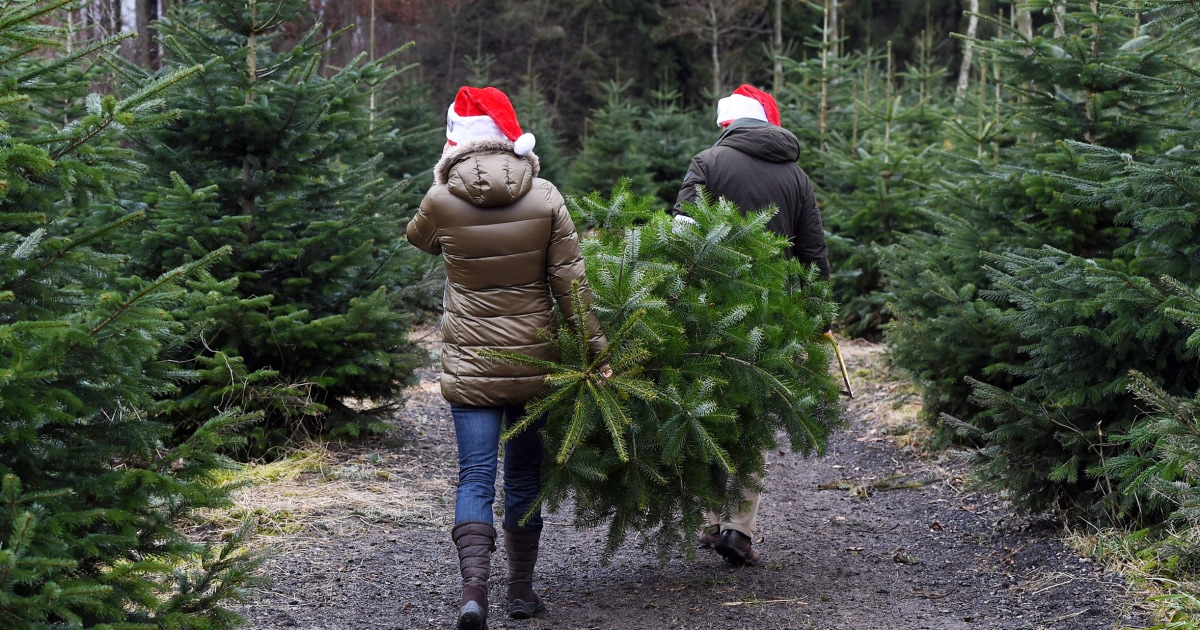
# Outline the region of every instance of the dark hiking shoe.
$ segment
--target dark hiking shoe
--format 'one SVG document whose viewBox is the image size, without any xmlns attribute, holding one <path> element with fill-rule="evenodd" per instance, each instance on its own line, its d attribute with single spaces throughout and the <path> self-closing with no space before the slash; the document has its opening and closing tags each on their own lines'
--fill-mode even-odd
<svg viewBox="0 0 1200 630">
<path fill-rule="evenodd" d="M 719 532 L 718 532 L 706 527 L 701 530 L 697 538 L 697 543 L 700 548 L 707 549 L 711 549 L 716 546 L 720 539 Z"/>
<path fill-rule="evenodd" d="M 536 601 L 527 601 L 520 599 L 514 599 L 508 602 L 508 615 L 510 618 L 520 620 L 532 618 L 539 612 L 545 610 L 545 606 L 540 600 Z"/>
<path fill-rule="evenodd" d="M 733 566 L 741 567 L 746 566 L 761 566 L 763 562 L 761 553 L 754 549 L 750 538 L 738 531 L 730 529 L 722 532 L 718 541 L 714 546 L 715 551 Z"/>
<path fill-rule="evenodd" d="M 456 630 L 487 630 L 486 613 L 480 605 L 475 601 L 469 601 L 461 607 L 457 623 Z"/>
</svg>

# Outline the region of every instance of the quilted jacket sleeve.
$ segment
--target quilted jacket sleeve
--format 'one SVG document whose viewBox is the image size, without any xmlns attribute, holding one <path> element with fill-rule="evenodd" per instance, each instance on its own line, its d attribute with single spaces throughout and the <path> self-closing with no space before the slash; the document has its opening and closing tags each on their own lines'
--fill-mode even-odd
<svg viewBox="0 0 1200 630">
<path fill-rule="evenodd" d="M 441 246 L 437 238 L 437 227 L 431 216 L 431 210 L 434 205 L 433 200 L 436 187 L 428 192 L 422 201 L 417 212 L 407 225 L 406 234 L 410 243 L 425 252 L 436 255 L 441 254 Z"/>
<path fill-rule="evenodd" d="M 553 214 L 551 234 L 547 259 L 547 273 L 551 290 L 562 312 L 566 314 L 572 325 L 577 325 L 578 319 L 573 311 L 571 299 L 572 284 L 578 280 L 585 306 L 590 307 L 593 298 L 586 276 L 586 271 L 581 252 L 578 235 L 565 204 L 560 195 L 556 195 L 556 209 Z M 589 332 L 589 345 L 593 355 L 603 353 L 607 348 L 607 339 L 601 330 L 596 315 L 589 310 L 585 321 Z"/>
<path fill-rule="evenodd" d="M 707 167 L 704 161 L 703 154 L 697 154 L 692 160 L 686 173 L 671 214 L 688 216 L 683 209 L 683 205 L 695 202 L 702 188 L 707 188 Z"/>
</svg>

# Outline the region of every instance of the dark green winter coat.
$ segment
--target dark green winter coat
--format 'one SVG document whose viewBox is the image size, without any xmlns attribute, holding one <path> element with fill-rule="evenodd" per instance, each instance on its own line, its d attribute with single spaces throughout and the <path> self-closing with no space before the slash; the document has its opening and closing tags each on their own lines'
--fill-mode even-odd
<svg viewBox="0 0 1200 630">
<path fill-rule="evenodd" d="M 543 390 L 543 372 L 480 355 L 484 348 L 503 349 L 545 359 L 554 359 L 551 344 L 538 336 L 538 331 L 555 329 L 554 301 L 570 317 L 572 283 L 578 280 L 587 304 L 591 299 L 577 233 L 561 195 L 552 183 L 536 177 L 539 164 L 535 154 L 519 157 L 512 152 L 512 142 L 489 141 L 448 149 L 435 167 L 434 182 L 407 228 L 408 241 L 425 252 L 442 255 L 447 277 L 442 322 L 443 345 L 441 390 L 450 403 L 486 407 L 524 403 Z M 608 344 L 593 313 L 587 317 L 592 352 L 601 353 Z"/>
<path fill-rule="evenodd" d="M 692 159 L 674 208 L 674 214 L 687 214 L 681 206 L 695 201 L 699 188 L 706 190 L 710 199 L 715 200 L 723 197 L 735 203 L 742 212 L 757 211 L 775 207 L 779 210 L 767 224 L 767 228 L 791 240 L 791 245 L 783 254 L 806 264 L 816 262 L 824 279 L 829 277 L 830 269 L 822 224 L 812 184 L 808 176 L 796 163 L 799 156 L 799 142 L 791 132 L 769 123 L 742 117 L 727 127 L 712 147 L 701 152 Z"/>
</svg>

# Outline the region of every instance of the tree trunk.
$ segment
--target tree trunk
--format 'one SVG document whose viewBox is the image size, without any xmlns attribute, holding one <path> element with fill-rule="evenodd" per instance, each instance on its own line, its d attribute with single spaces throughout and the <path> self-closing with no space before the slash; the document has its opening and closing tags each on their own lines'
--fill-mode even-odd
<svg viewBox="0 0 1200 630">
<path fill-rule="evenodd" d="M 373 62 L 376 58 L 376 0 L 370 0 L 369 25 L 369 59 Z M 373 86 L 370 91 L 369 102 L 369 124 L 373 129 L 376 115 L 376 94 Z"/>
<path fill-rule="evenodd" d="M 714 96 L 722 94 L 721 77 L 721 68 L 719 52 L 719 45 L 720 33 L 719 26 L 715 20 L 715 14 L 712 14 L 710 37 L 711 58 L 713 69 L 713 83 L 712 87 Z"/>
<path fill-rule="evenodd" d="M 820 114 L 820 142 L 823 149 L 827 128 L 828 100 L 828 62 L 830 43 L 830 0 L 825 0 L 824 20 L 822 36 L 821 83 Z"/>
<path fill-rule="evenodd" d="M 840 56 L 840 45 L 838 19 L 839 7 L 839 0 L 831 0 L 830 4 L 829 27 L 832 39 L 831 41 L 832 53 L 834 57 Z"/>
<path fill-rule="evenodd" d="M 1032 16 L 1027 5 L 1029 0 L 1025 0 L 1015 8 L 1017 17 L 1018 29 L 1020 33 L 1027 41 L 1033 38 Z"/>
<path fill-rule="evenodd" d="M 956 104 L 961 103 L 965 97 L 969 82 L 973 59 L 973 40 L 977 37 L 978 23 L 979 0 L 968 0 L 968 11 L 970 12 L 966 34 L 966 40 L 958 80 L 955 99 Z"/>
<path fill-rule="evenodd" d="M 449 93 L 453 86 L 453 76 L 457 52 L 457 42 L 459 29 L 458 24 L 458 20 L 462 5 L 461 3 L 453 3 L 449 13 L 451 18 L 448 31 L 450 35 L 449 53 L 447 57 L 447 66 L 445 82 L 445 91 Z"/>
<path fill-rule="evenodd" d="M 258 66 L 257 41 L 258 28 L 256 6 L 256 0 L 249 0 L 248 4 L 250 19 L 249 32 L 247 36 L 247 69 L 247 85 L 244 99 L 247 105 L 254 101 L 253 88 L 257 80 L 259 72 Z M 245 155 L 243 159 L 243 189 L 240 201 L 241 215 L 254 217 L 255 211 L 255 200 L 251 188 L 251 183 L 254 178 L 254 168 L 249 155 Z M 242 230 L 252 240 L 255 233 L 254 218 L 242 224 Z"/>
<path fill-rule="evenodd" d="M 135 11 L 135 27 L 137 35 L 136 54 L 135 58 L 138 64 L 144 68 L 157 68 L 159 60 L 157 46 L 153 39 L 152 23 L 158 19 L 158 6 L 156 0 L 136 0 L 134 7 Z"/>
<path fill-rule="evenodd" d="M 773 36 L 774 71 L 773 92 L 778 94 L 782 88 L 783 84 L 782 57 L 783 51 L 782 28 L 782 10 L 783 0 L 775 0 L 773 25 L 774 29 Z"/>
</svg>

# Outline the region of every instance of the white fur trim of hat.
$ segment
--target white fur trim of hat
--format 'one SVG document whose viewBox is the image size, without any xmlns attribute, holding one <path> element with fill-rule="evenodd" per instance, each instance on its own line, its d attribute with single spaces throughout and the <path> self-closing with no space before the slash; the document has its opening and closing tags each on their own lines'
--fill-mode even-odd
<svg viewBox="0 0 1200 630">
<path fill-rule="evenodd" d="M 755 99 L 739 94 L 733 94 L 718 101 L 716 123 L 721 126 L 725 126 L 740 118 L 750 118 L 766 122 L 768 121 L 764 107 Z"/>
<path fill-rule="evenodd" d="M 522 132 L 514 110 L 507 96 L 495 87 L 477 88 L 463 86 L 459 91 L 447 114 L 447 140 L 456 145 L 463 145 L 486 140 L 505 140 L 513 143 L 513 152 L 523 157 L 531 153 L 536 143 L 535 135 Z"/>
</svg>

